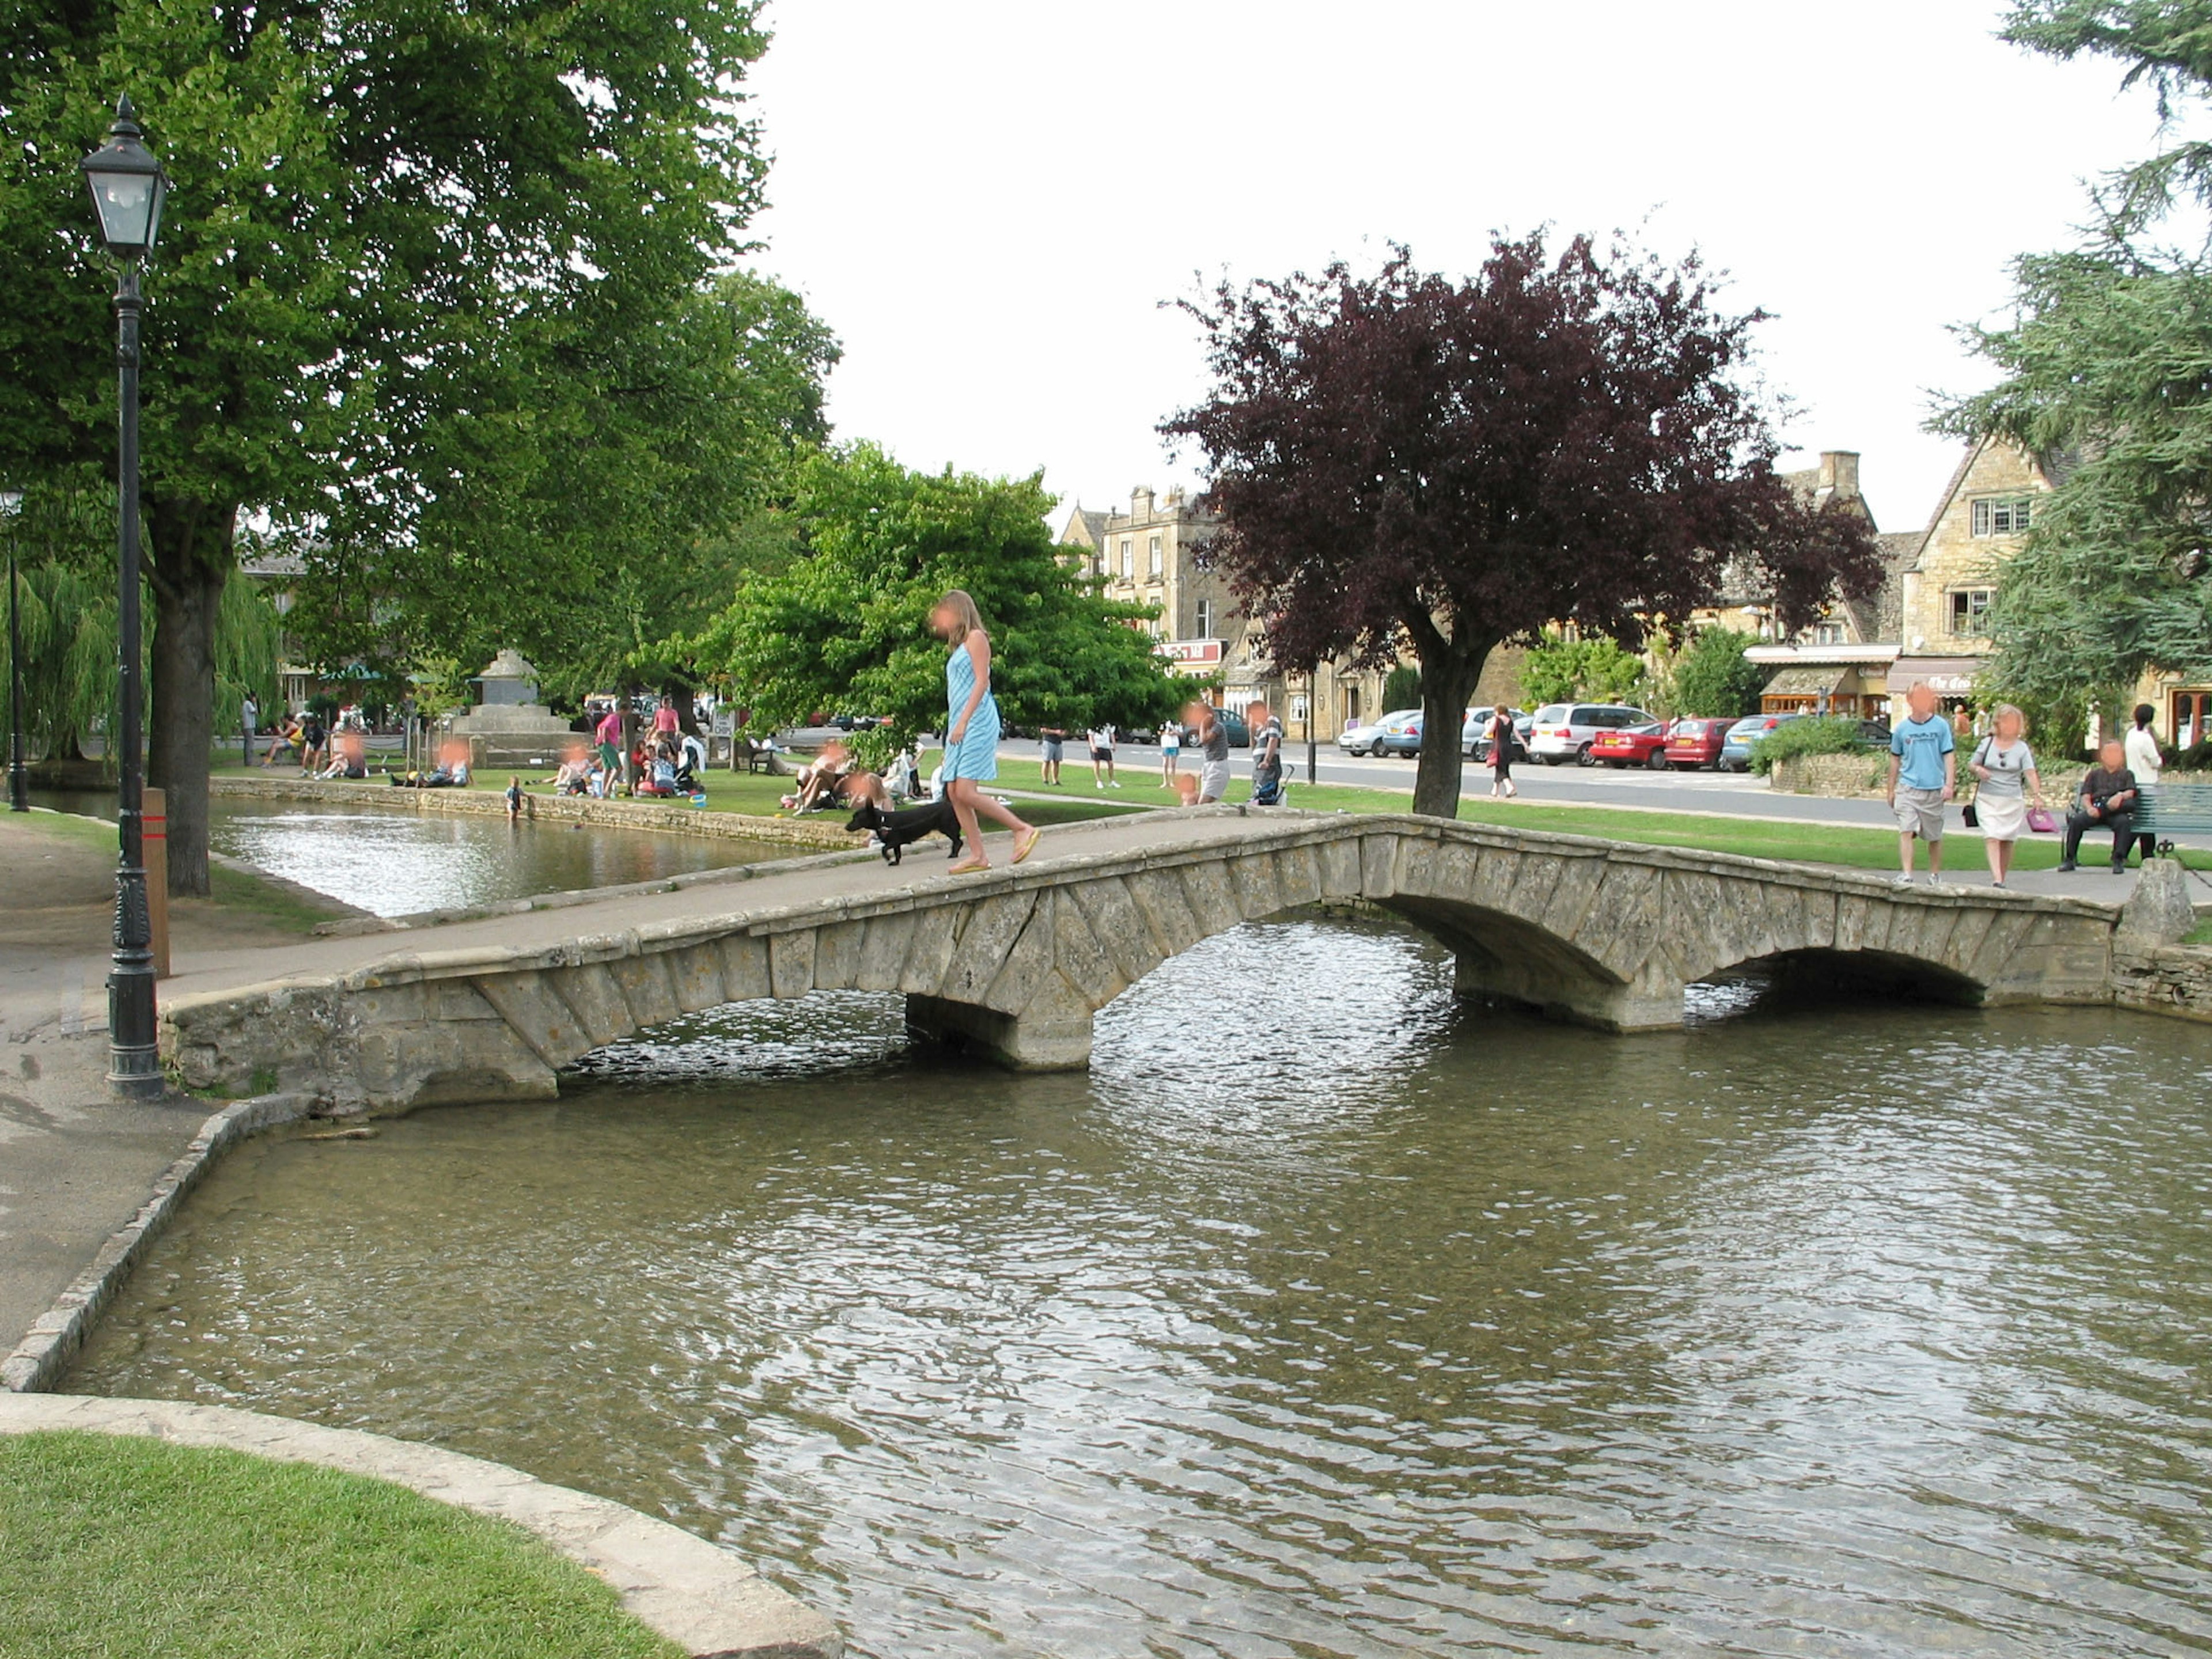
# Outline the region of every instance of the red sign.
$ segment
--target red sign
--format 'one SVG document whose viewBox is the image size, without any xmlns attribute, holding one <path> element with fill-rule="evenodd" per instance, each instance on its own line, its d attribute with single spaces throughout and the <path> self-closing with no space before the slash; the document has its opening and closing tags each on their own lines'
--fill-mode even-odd
<svg viewBox="0 0 2212 1659">
<path fill-rule="evenodd" d="M 1161 641 L 1159 647 L 1161 653 L 1179 665 L 1218 665 L 1222 660 L 1222 642 L 1215 639 L 1183 641 Z"/>
</svg>

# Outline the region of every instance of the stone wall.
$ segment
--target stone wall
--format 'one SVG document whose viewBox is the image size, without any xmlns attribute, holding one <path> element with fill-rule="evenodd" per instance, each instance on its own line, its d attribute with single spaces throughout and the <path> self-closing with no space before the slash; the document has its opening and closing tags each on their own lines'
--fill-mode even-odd
<svg viewBox="0 0 2212 1659">
<path fill-rule="evenodd" d="M 2112 967 L 2115 1002 L 2121 1006 L 2212 1022 L 2212 946 L 2153 944 L 2123 938 L 2115 941 Z"/>
</svg>

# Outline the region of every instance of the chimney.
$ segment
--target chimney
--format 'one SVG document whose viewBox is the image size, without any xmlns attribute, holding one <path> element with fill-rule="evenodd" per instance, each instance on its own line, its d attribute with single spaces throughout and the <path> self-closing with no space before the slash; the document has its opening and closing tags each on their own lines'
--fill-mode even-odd
<svg viewBox="0 0 2212 1659">
<path fill-rule="evenodd" d="M 1132 517 L 1139 520 L 1150 519 L 1153 514 L 1154 491 L 1148 484 L 1133 487 L 1131 493 Z"/>
<path fill-rule="evenodd" d="M 1832 499 L 1853 500 L 1860 496 L 1859 470 L 1860 454 L 1856 452 L 1821 452 L 1820 456 L 1819 479 L 1815 499 L 1823 504 Z"/>
</svg>

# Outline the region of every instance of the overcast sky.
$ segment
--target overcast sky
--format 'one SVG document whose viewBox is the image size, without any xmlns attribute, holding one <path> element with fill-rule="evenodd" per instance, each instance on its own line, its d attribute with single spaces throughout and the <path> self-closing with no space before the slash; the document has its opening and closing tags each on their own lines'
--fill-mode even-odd
<svg viewBox="0 0 2212 1659">
<path fill-rule="evenodd" d="M 1802 406 L 1784 440 L 1801 450 L 1859 449 L 1866 493 L 1884 530 L 1923 523 L 1956 458 L 1954 445 L 1921 431 L 1933 393 L 1984 383 L 1948 325 L 2003 313 L 2011 255 L 2076 240 L 2085 179 L 2148 151 L 2155 115 L 2106 63 L 2041 60 L 1993 39 L 1998 8 L 1966 0 L 1731 0 L 1575 3 L 1142 0 L 1075 6 L 1024 0 L 771 0 L 772 46 L 751 82 L 774 159 L 758 267 L 799 289 L 844 341 L 830 404 L 840 437 L 878 440 L 908 465 L 1022 475 L 1042 466 L 1054 491 L 1094 507 L 1125 501 L 1131 485 L 1194 480 L 1194 458 L 1170 465 L 1153 427 L 1201 387 L 1197 337 L 1170 301 L 1224 272 L 1240 279 L 1379 256 L 1387 240 L 1406 240 L 1422 265 L 1462 274 L 1480 264 L 1492 229 L 1630 230 L 1670 256 L 1696 246 L 1731 276 L 1731 303 L 1765 308 L 1764 373 Z"/>
</svg>

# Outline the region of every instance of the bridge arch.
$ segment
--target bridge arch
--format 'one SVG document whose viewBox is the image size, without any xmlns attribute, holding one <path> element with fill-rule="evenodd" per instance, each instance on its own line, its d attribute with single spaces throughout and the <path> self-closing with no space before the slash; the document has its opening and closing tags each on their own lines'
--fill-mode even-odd
<svg viewBox="0 0 2212 1659">
<path fill-rule="evenodd" d="M 487 946 L 390 953 L 350 973 L 185 996 L 167 1009 L 168 1052 L 189 1084 L 236 1090 L 273 1071 L 280 1085 L 372 1108 L 554 1095 L 560 1069 L 594 1048 L 722 1003 L 837 988 L 903 993 L 913 1025 L 958 1036 L 1012 1067 L 1062 1070 L 1088 1063 L 1092 1015 L 1166 959 L 1225 929 L 1311 902 L 1368 900 L 1428 931 L 1456 953 L 1462 991 L 1510 999 L 1615 1031 L 1678 1027 L 1687 985 L 1752 963 L 1840 982 L 1911 979 L 1953 1000 L 2107 1000 L 2113 909 L 2075 901 L 2031 899 L 1966 889 L 1901 889 L 1880 878 L 1717 855 L 1424 819 L 1208 811 L 1165 815 L 1088 854 L 1078 834 L 1055 832 L 1053 854 L 979 878 L 853 874 L 837 891 L 811 881 L 732 889 L 723 910 L 595 934 L 581 904 L 576 935 L 550 947 Z"/>
</svg>

